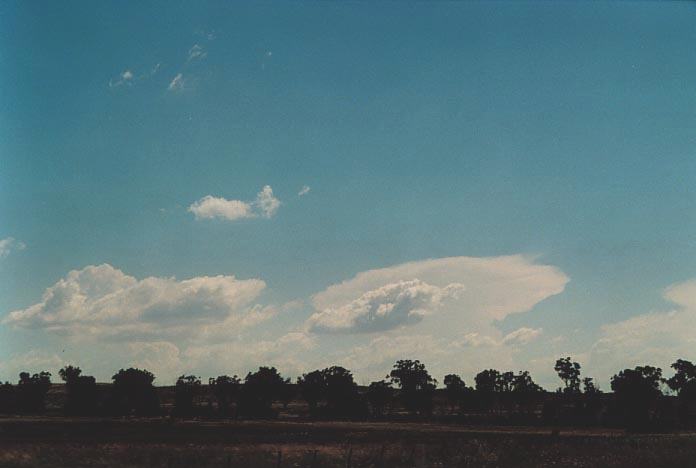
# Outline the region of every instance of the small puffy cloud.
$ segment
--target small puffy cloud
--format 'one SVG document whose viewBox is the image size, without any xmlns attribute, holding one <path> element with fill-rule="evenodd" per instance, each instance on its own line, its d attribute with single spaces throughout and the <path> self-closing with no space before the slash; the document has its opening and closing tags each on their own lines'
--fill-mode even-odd
<svg viewBox="0 0 696 468">
<path fill-rule="evenodd" d="M 171 81 L 168 86 L 168 90 L 174 92 L 180 91 L 183 90 L 185 82 L 182 73 L 178 73 Z"/>
<path fill-rule="evenodd" d="M 26 245 L 22 242 L 18 241 L 11 237 L 9 237 L 4 239 L 0 239 L 0 258 L 3 258 L 7 256 L 12 252 L 18 250 L 22 250 L 26 248 Z"/>
<path fill-rule="evenodd" d="M 120 73 L 117 77 L 110 79 L 109 84 L 109 88 L 115 88 L 126 85 L 130 86 L 134 84 L 139 81 L 148 79 L 155 75 L 159 71 L 160 63 L 158 63 L 148 71 L 140 74 L 136 76 L 132 71 L 128 69 Z"/>
<path fill-rule="evenodd" d="M 239 280 L 232 276 L 197 277 L 180 281 L 173 278 L 150 277 L 138 280 L 107 264 L 72 271 L 44 292 L 41 301 L 24 309 L 13 311 L 2 322 L 20 328 L 43 329 L 76 337 L 153 337 L 167 335 L 189 336 L 198 334 L 206 327 L 231 321 L 240 326 L 246 319 L 255 324 L 258 318 L 252 303 L 265 287 L 265 283 L 259 279 Z"/>
<path fill-rule="evenodd" d="M 526 327 L 522 327 L 506 335 L 502 340 L 503 344 L 510 345 L 523 345 L 527 344 L 541 336 L 543 331 L 541 328 L 535 329 Z"/>
<path fill-rule="evenodd" d="M 431 285 L 419 280 L 411 280 L 392 283 L 370 291 L 366 292 L 358 298 L 339 307 L 328 307 L 313 314 L 308 321 L 307 325 L 309 330 L 315 332 L 337 332 L 354 333 L 382 331 L 420 322 L 424 317 L 435 312 L 447 298 L 456 298 L 457 294 L 465 288 L 460 284 L 451 284 L 441 288 Z"/>
<path fill-rule="evenodd" d="M 112 88 L 118 87 L 124 85 L 129 85 L 133 83 L 134 76 L 131 70 L 126 70 L 121 73 L 116 78 L 112 78 L 109 82 L 109 87 Z"/>
<path fill-rule="evenodd" d="M 300 189 L 299 193 L 298 191 L 298 196 L 303 196 L 309 193 L 311 189 L 309 186 L 305 185 Z"/>
<path fill-rule="evenodd" d="M 270 218 L 276 213 L 280 205 L 280 201 L 274 197 L 272 188 L 266 184 L 258 194 L 255 202 L 255 206 L 263 217 Z"/>
<path fill-rule="evenodd" d="M 228 200 L 224 198 L 207 195 L 190 205 L 188 210 L 193 213 L 196 219 L 210 219 L 217 218 L 232 221 L 240 219 L 255 217 L 252 204 L 239 200 Z"/>
<path fill-rule="evenodd" d="M 198 44 L 194 44 L 189 50 L 188 55 L 187 62 L 198 59 L 202 59 L 206 57 L 207 56 L 207 52 L 205 51 L 203 47 Z"/>
<path fill-rule="evenodd" d="M 192 212 L 196 219 L 221 219 L 232 221 L 242 219 L 259 217 L 270 218 L 276 213 L 281 203 L 273 194 L 273 190 L 270 186 L 266 185 L 261 190 L 254 201 L 249 202 L 238 200 L 228 200 L 224 198 L 208 195 L 202 198 L 190 205 L 188 211 Z"/>
</svg>

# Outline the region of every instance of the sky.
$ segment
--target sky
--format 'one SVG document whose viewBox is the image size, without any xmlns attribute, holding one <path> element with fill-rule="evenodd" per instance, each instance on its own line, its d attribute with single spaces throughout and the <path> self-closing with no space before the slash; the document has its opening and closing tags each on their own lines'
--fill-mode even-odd
<svg viewBox="0 0 696 468">
<path fill-rule="evenodd" d="M 20 370 L 55 372 L 69 362 L 104 381 L 123 366 L 151 369 L 163 385 L 184 373 L 242 375 L 260 365 L 274 365 L 287 377 L 337 363 L 351 369 L 360 384 L 383 378 L 397 359 L 421 359 L 440 382 L 447 373 L 459 373 L 469 385 L 480 369 L 527 370 L 549 390 L 561 385 L 552 368 L 557 357 L 572 355 L 607 390 L 609 376 L 626 367 L 650 363 L 667 369 L 676 358 L 696 359 L 696 153 L 696 6 L 689 2 L 66 2 L 1 2 L 0 8 L 0 379 L 15 381 Z"/>
</svg>

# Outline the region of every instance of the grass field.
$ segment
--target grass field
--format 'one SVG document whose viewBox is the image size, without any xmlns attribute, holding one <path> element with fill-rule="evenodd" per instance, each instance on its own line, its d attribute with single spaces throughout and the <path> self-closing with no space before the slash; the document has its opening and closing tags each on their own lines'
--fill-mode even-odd
<svg viewBox="0 0 696 468">
<path fill-rule="evenodd" d="M 0 420 L 0 466 L 6 467 L 259 467 L 512 467 L 552 466 L 605 467 L 681 467 L 696 466 L 696 435 L 686 434 L 654 435 L 626 435 L 619 431 L 601 430 L 562 430 L 555 433 L 550 429 L 534 428 L 468 427 L 419 423 L 300 422 L 262 421 L 235 422 L 221 421 L 177 421 L 165 419 L 137 420 L 44 418 L 9 418 Z"/>
</svg>

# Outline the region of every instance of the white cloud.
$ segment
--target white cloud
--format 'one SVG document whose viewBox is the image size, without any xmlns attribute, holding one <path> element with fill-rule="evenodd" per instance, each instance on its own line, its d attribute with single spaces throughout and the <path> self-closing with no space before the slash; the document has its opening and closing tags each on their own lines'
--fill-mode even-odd
<svg viewBox="0 0 696 468">
<path fill-rule="evenodd" d="M 156 383 L 161 385 L 173 381 L 188 370 L 191 366 L 185 366 L 181 361 L 179 348 L 171 342 L 163 341 L 157 341 L 153 342 L 134 342 L 128 344 L 127 349 L 130 355 L 130 360 L 125 364 L 129 367 L 134 367 L 148 370 L 154 373 L 157 379 Z"/>
<path fill-rule="evenodd" d="M 453 284 L 462 284 L 465 289 L 458 294 L 458 299 L 452 307 L 453 318 L 483 320 L 487 323 L 496 320 L 501 320 L 511 314 L 525 312 L 544 299 L 562 292 L 569 279 L 565 274 L 553 266 L 536 264 L 533 258 L 519 255 L 496 257 L 451 257 L 412 262 L 391 267 L 372 270 L 360 273 L 350 280 L 329 287 L 325 290 L 313 296 L 313 304 L 317 310 L 342 307 L 367 292 L 399 281 L 416 279 L 441 288 Z"/>
<path fill-rule="evenodd" d="M 589 367 L 597 371 L 599 377 L 605 379 L 624 368 L 647 364 L 659 366 L 665 370 L 678 358 L 693 360 L 694 349 L 696 349 L 696 279 L 676 284 L 665 289 L 664 298 L 675 304 L 675 308 L 663 311 L 655 311 L 635 316 L 623 321 L 602 326 L 600 338 L 595 342 L 589 354 Z"/>
<path fill-rule="evenodd" d="M 130 70 L 126 70 L 119 74 L 117 78 L 112 78 L 109 82 L 109 87 L 112 88 L 118 87 L 124 85 L 128 85 L 132 84 L 134 76 Z"/>
<path fill-rule="evenodd" d="M 4 239 L 0 239 L 0 258 L 3 258 L 9 255 L 13 251 L 26 249 L 26 245 L 22 242 L 18 241 L 11 237 L 9 237 Z"/>
<path fill-rule="evenodd" d="M 190 205 L 188 210 L 194 214 L 197 219 L 212 219 L 216 218 L 231 221 L 248 218 L 252 218 L 260 216 L 266 218 L 271 218 L 277 211 L 281 203 L 273 194 L 272 188 L 266 184 L 257 195 L 256 199 L 251 202 L 247 202 L 239 200 L 228 200 L 224 198 L 208 195 L 202 198 Z"/>
<path fill-rule="evenodd" d="M 464 290 L 464 286 L 456 283 L 450 284 L 442 288 L 431 285 L 419 280 L 414 280 L 392 283 L 364 293 L 358 298 L 339 307 L 329 307 L 314 313 L 307 322 L 308 330 L 315 332 L 342 332 L 353 333 L 382 331 L 420 322 L 425 316 L 433 314 L 447 298 L 456 298 L 458 293 Z"/>
<path fill-rule="evenodd" d="M 178 73 L 172 80 L 169 84 L 168 86 L 168 90 L 174 92 L 183 90 L 185 82 L 182 73 Z"/>
<path fill-rule="evenodd" d="M 323 356 L 326 361 L 342 362 L 363 377 L 377 378 L 399 358 L 423 359 L 435 373 L 455 372 L 472 373 L 487 367 L 512 368 L 519 357 L 518 348 L 541 334 L 541 330 L 525 327 L 504 336 L 497 323 L 512 314 L 528 312 L 540 302 L 563 291 L 569 277 L 553 266 L 537 264 L 533 258 L 520 255 L 487 258 L 453 257 L 412 262 L 360 273 L 351 279 L 331 286 L 311 298 L 316 313 L 306 322 L 307 330 L 320 331 L 314 323 L 320 318 L 339 329 L 346 326 L 369 327 L 370 321 L 365 319 L 383 308 L 391 314 L 396 310 L 397 326 L 389 328 L 381 324 L 382 335 L 371 334 L 369 343 L 360 343 L 354 334 L 349 341 L 340 336 L 317 334 L 320 349 L 333 350 Z M 395 301 L 409 287 L 395 286 L 409 281 L 417 291 L 425 284 L 437 298 L 433 307 L 428 294 L 418 296 L 429 307 L 415 306 L 408 300 Z M 429 312 L 417 314 L 418 321 L 408 317 L 410 312 L 424 309 Z"/>
<path fill-rule="evenodd" d="M 40 302 L 24 309 L 12 312 L 4 319 L 3 323 L 22 328 L 38 328 L 69 335 L 77 338 L 102 337 L 128 338 L 166 336 L 186 336 L 195 335 L 211 325 L 233 322 L 239 326 L 244 324 L 245 319 L 255 324 L 254 317 L 259 315 L 251 305 L 265 287 L 265 283 L 259 279 L 239 280 L 232 276 L 197 277 L 180 281 L 173 278 L 150 277 L 138 280 L 107 264 L 70 271 L 67 276 L 46 290 Z"/>
<path fill-rule="evenodd" d="M 274 197 L 272 188 L 266 184 L 258 194 L 255 203 L 255 205 L 260 212 L 263 217 L 270 218 L 276 213 L 280 205 L 280 201 Z"/>
<path fill-rule="evenodd" d="M 252 205 L 246 202 L 238 200 L 228 200 L 224 198 L 208 195 L 190 205 L 188 210 L 194 214 L 197 219 L 211 219 L 216 218 L 225 219 L 231 221 L 239 219 L 250 218 L 255 216 Z"/>
<path fill-rule="evenodd" d="M 188 347 L 183 354 L 186 362 L 191 364 L 192 368 L 199 369 L 203 372 L 214 373 L 221 372 L 224 368 L 228 373 L 233 372 L 241 375 L 262 365 L 276 366 L 282 373 L 296 376 L 308 370 L 307 361 L 298 357 L 301 353 L 312 350 L 317 346 L 313 337 L 302 332 L 290 331 L 276 339 L 262 340 L 256 340 L 252 342 L 232 341 L 225 343 L 197 345 Z"/>
<path fill-rule="evenodd" d="M 187 62 L 198 59 L 203 59 L 207 56 L 207 52 L 205 51 L 203 47 L 198 44 L 194 44 L 189 50 L 188 55 Z"/>
<path fill-rule="evenodd" d="M 529 343 L 533 341 L 542 335 L 543 330 L 541 328 L 535 329 L 527 327 L 522 327 L 510 333 L 503 338 L 502 343 L 508 345 L 524 345 Z"/>
<path fill-rule="evenodd" d="M 123 71 L 116 77 L 109 80 L 109 88 L 115 88 L 126 85 L 131 86 L 139 81 L 148 79 L 155 75 L 158 71 L 160 67 L 160 63 L 157 63 L 149 72 L 145 72 L 137 76 L 129 69 Z"/>
<path fill-rule="evenodd" d="M 309 186 L 305 185 L 300 189 L 299 193 L 298 191 L 298 196 L 303 196 L 309 193 L 311 189 Z"/>
</svg>

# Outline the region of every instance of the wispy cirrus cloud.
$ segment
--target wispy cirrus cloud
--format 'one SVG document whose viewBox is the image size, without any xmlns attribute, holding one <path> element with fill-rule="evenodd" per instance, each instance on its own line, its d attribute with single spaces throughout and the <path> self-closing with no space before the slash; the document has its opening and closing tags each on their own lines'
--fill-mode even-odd
<svg viewBox="0 0 696 468">
<path fill-rule="evenodd" d="M 147 80 L 157 74 L 162 64 L 158 63 L 149 70 L 137 75 L 130 69 L 127 69 L 123 71 L 117 76 L 109 80 L 109 88 L 116 88 L 124 86 L 133 86 L 137 81 Z"/>
<path fill-rule="evenodd" d="M 203 47 L 198 44 L 194 44 L 188 51 L 187 63 L 196 60 L 200 60 L 204 59 L 207 55 L 207 51 Z"/>
<path fill-rule="evenodd" d="M 261 189 L 254 201 L 231 200 L 220 197 L 216 197 L 208 195 L 196 201 L 189 206 L 188 211 L 192 212 L 196 219 L 221 219 L 229 221 L 260 217 L 266 218 L 270 218 L 274 216 L 282 203 L 274 195 L 271 187 L 267 185 Z"/>
<path fill-rule="evenodd" d="M 175 92 L 181 91 L 184 89 L 185 81 L 185 80 L 182 73 L 178 73 L 170 82 L 167 89 L 170 91 Z"/>
</svg>

